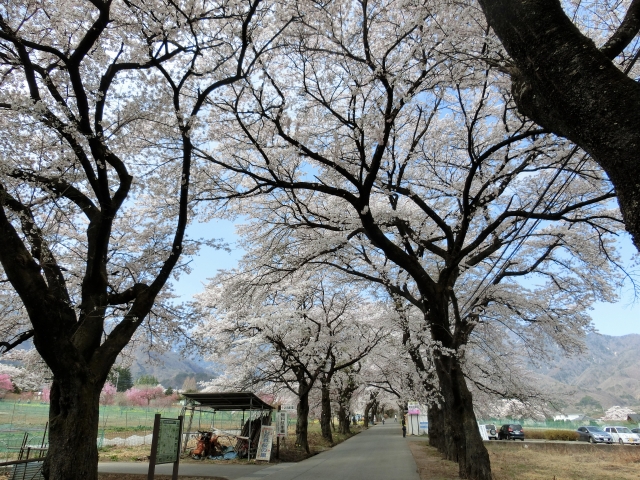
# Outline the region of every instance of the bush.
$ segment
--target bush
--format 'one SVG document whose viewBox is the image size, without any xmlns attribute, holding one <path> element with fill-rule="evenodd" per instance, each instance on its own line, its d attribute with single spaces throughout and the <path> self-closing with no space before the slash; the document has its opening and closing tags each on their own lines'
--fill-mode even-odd
<svg viewBox="0 0 640 480">
<path fill-rule="evenodd" d="M 572 430 L 545 430 L 544 433 L 544 439 L 547 440 L 573 441 L 577 441 L 579 437 L 578 433 Z"/>
<path fill-rule="evenodd" d="M 552 429 L 525 429 L 525 439 L 536 439 L 569 441 L 578 441 L 578 433 L 572 430 Z"/>
</svg>

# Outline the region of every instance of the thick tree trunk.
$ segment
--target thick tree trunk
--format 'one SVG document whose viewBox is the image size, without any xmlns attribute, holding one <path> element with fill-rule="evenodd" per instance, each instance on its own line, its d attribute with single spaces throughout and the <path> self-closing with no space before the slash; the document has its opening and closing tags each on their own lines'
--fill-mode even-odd
<svg viewBox="0 0 640 480">
<path fill-rule="evenodd" d="M 472 397 L 467 385 L 459 360 L 456 356 L 437 353 L 434 358 L 442 396 L 444 401 L 443 415 L 444 441 L 444 453 L 449 460 L 458 462 L 460 477 L 475 480 L 492 480 L 489 455 L 480 435 L 473 407 Z"/>
<path fill-rule="evenodd" d="M 321 418 L 320 420 L 322 436 L 324 438 L 332 444 L 333 442 L 331 428 L 331 420 L 332 414 L 331 409 L 330 386 L 331 377 L 325 377 L 321 382 Z"/>
<path fill-rule="evenodd" d="M 428 407 L 428 431 L 429 445 L 438 449 L 441 453 L 445 454 L 445 443 L 444 416 L 444 412 L 442 406 L 433 404 Z"/>
<path fill-rule="evenodd" d="M 369 424 L 369 417 L 371 408 L 373 405 L 373 403 L 370 403 L 366 404 L 364 412 L 364 428 L 368 428 Z"/>
<path fill-rule="evenodd" d="M 479 0 L 488 22 L 500 39 L 515 65 L 508 68 L 513 82 L 512 91 L 519 111 L 553 133 L 567 138 L 589 152 L 605 171 L 615 188 L 627 230 L 631 233 L 636 248 L 640 249 L 640 85 L 620 70 L 611 60 L 626 43 L 622 41 L 618 48 L 599 50 L 591 39 L 584 36 L 566 15 L 559 0 Z M 632 15 L 638 16 L 640 7 L 636 1 L 632 7 Z M 627 42 L 635 37 L 637 24 L 628 36 Z"/>
<path fill-rule="evenodd" d="M 338 412 L 339 432 L 342 434 L 350 434 L 350 423 L 349 412 L 341 403 L 338 408 Z"/>
<path fill-rule="evenodd" d="M 71 374 L 67 378 L 54 380 L 51 391 L 49 422 L 49 449 L 43 468 L 44 477 L 50 480 L 68 480 L 73 479 L 96 480 L 98 459 L 97 442 L 99 418 L 99 401 L 101 386 Z"/>
<path fill-rule="evenodd" d="M 308 392 L 305 387 L 301 387 L 297 409 L 296 438 L 296 446 L 305 450 L 310 455 L 310 450 L 308 442 L 308 427 L 309 403 Z"/>
</svg>

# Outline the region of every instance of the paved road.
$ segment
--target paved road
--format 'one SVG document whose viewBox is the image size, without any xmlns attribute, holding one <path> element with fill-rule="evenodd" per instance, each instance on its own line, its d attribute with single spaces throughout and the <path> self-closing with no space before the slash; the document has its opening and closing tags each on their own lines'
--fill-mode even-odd
<svg viewBox="0 0 640 480">
<path fill-rule="evenodd" d="M 266 480 L 386 480 L 390 479 L 409 480 L 419 480 L 417 467 L 408 447 L 407 440 L 402 437 L 400 423 L 388 422 L 384 425 L 378 424 L 331 449 L 299 463 L 291 464 L 279 464 L 247 475 L 237 480 L 254 480 L 262 478 Z"/>
<path fill-rule="evenodd" d="M 301 462 L 295 463 L 244 465 L 196 464 L 180 464 L 180 475 L 218 476 L 234 480 L 384 480 L 390 479 L 409 480 L 419 480 L 416 466 L 407 444 L 408 439 L 402 438 L 400 424 L 388 421 L 385 425 L 378 424 L 329 450 Z M 149 464 L 139 463 L 100 463 L 98 470 L 102 472 L 125 473 L 147 473 Z M 158 465 L 155 472 L 161 474 L 170 473 L 171 465 Z"/>
</svg>

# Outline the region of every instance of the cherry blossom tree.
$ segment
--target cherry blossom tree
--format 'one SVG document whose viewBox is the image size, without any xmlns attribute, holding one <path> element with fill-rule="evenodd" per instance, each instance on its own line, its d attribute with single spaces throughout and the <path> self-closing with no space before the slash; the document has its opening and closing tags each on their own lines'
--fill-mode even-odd
<svg viewBox="0 0 640 480">
<path fill-rule="evenodd" d="M 206 102 L 246 75 L 285 22 L 267 2 L 225 0 L 218 2 L 89 0 L 41 1 L 2 1 L 0 5 L 0 193 L 0 255 L 2 288 L 9 286 L 14 299 L 19 298 L 29 322 L 13 316 L 2 346 L 7 350 L 30 338 L 53 374 L 50 413 L 50 448 L 42 471 L 48 479 L 97 479 L 97 443 L 86 440 L 97 436 L 99 396 L 107 376 L 118 355 L 135 335 L 147 335 L 155 343 L 170 342 L 171 335 L 186 335 L 180 310 L 171 304 L 170 282 L 188 267 L 185 259 L 196 251 L 199 244 L 184 237 L 192 206 L 193 147 L 197 143 L 201 117 L 216 121 Z"/>
<path fill-rule="evenodd" d="M 640 48 L 640 1 L 608 2 L 569 2 L 557 0 L 479 0 L 488 22 L 501 41 L 508 55 L 496 55 L 492 60 L 511 78 L 513 96 L 519 110 L 549 131 L 569 139 L 590 153 L 607 174 L 615 188 L 626 227 L 631 234 L 636 247 L 640 250 L 640 198 L 636 180 L 640 175 L 639 147 L 640 143 L 640 88 L 638 84 Z"/>
<path fill-rule="evenodd" d="M 100 399 L 100 403 L 104 405 L 113 405 L 117 391 L 115 386 L 107 381 L 103 387 L 101 392 Z"/>
<path fill-rule="evenodd" d="M 224 182 L 215 183 L 216 191 L 251 200 L 233 205 L 238 213 L 260 217 L 241 231 L 254 242 L 247 245 L 252 264 L 261 266 L 260 276 L 281 279 L 291 272 L 311 266 L 328 266 L 375 284 L 420 310 L 442 405 L 443 437 L 437 446 L 451 459 L 459 462 L 462 478 L 491 479 L 489 458 L 478 431 L 471 393 L 465 375 L 466 351 L 477 326 L 486 323 L 503 325 L 533 339 L 547 338 L 571 348 L 579 348 L 579 338 L 590 325 L 584 309 L 596 299 L 612 300 L 616 257 L 612 236 L 622 228 L 611 184 L 586 153 L 560 139 L 549 135 L 518 114 L 503 76 L 484 61 L 493 45 L 472 9 L 460 4 L 441 6 L 390 2 L 296 3 L 304 14 L 287 40 L 296 47 L 264 58 L 262 74 L 236 87 L 236 100 L 217 104 L 227 116 L 210 134 L 215 143 L 197 153 L 211 163 L 212 171 L 225 168 Z"/>
<path fill-rule="evenodd" d="M 157 398 L 164 396 L 164 390 L 162 386 L 139 385 L 141 386 L 131 388 L 125 392 L 125 396 L 130 404 L 138 406 L 146 406 L 150 405 L 151 401 Z"/>
<path fill-rule="evenodd" d="M 11 379 L 10 375 L 6 374 L 0 374 L 0 396 L 3 397 L 8 392 L 14 389 L 14 386 L 11 380 Z"/>
<path fill-rule="evenodd" d="M 205 339 L 204 350 L 210 352 L 211 357 L 226 364 L 225 374 L 214 383 L 254 389 L 270 383 L 283 385 L 298 397 L 296 433 L 296 445 L 309 452 L 307 436 L 310 392 L 317 384 L 321 383 L 321 401 L 323 433 L 331 440 L 331 401 L 330 394 L 332 378 L 337 372 L 351 368 L 368 355 L 386 334 L 383 321 L 384 311 L 378 304 L 367 301 L 359 289 L 352 286 L 335 283 L 335 279 L 314 271 L 297 274 L 277 284 L 263 284 L 248 272 L 229 272 L 216 278 L 198 298 L 204 309 L 212 309 L 209 318 L 197 331 Z"/>
</svg>

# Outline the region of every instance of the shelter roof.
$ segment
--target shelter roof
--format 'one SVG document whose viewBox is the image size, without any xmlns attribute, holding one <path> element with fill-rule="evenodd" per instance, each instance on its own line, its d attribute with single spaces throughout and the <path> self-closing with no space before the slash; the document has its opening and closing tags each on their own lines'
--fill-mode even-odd
<svg viewBox="0 0 640 480">
<path fill-rule="evenodd" d="M 182 395 L 186 398 L 198 406 L 207 407 L 216 410 L 257 410 L 264 409 L 273 410 L 272 406 L 263 401 L 253 393 L 249 392 L 218 392 L 214 393 L 186 393 Z"/>
</svg>

